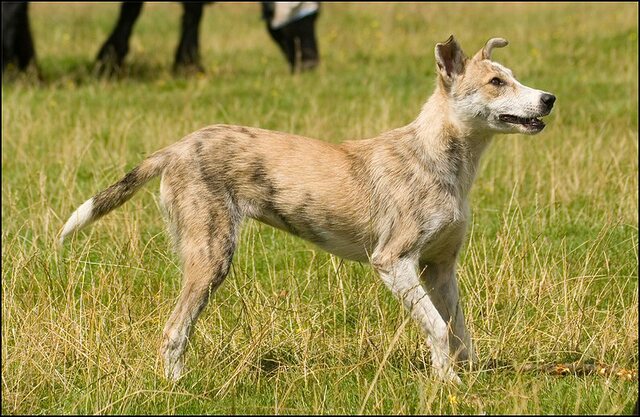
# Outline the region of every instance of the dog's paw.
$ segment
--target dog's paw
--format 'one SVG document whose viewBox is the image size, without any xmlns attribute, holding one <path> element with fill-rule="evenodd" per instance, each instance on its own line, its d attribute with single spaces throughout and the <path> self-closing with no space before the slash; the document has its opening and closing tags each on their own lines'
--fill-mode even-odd
<svg viewBox="0 0 640 417">
<path fill-rule="evenodd" d="M 172 382 L 176 382 L 182 377 L 184 368 L 184 364 L 182 360 L 177 360 L 175 361 L 166 361 L 164 367 L 164 373 L 166 378 Z"/>
<path fill-rule="evenodd" d="M 452 367 L 448 367 L 444 369 L 436 369 L 436 374 L 439 379 L 446 383 L 451 383 L 457 385 L 463 383 Z"/>
<path fill-rule="evenodd" d="M 458 375 L 452 370 L 450 370 L 450 371 L 445 378 L 445 381 L 449 383 L 452 383 L 456 385 L 460 385 L 462 382 Z"/>
<path fill-rule="evenodd" d="M 164 364 L 164 373 L 166 378 L 174 382 L 179 380 L 183 374 L 184 368 L 184 356 L 183 358 L 184 349 L 183 344 L 175 343 L 172 339 L 166 338 L 161 350 Z"/>
</svg>

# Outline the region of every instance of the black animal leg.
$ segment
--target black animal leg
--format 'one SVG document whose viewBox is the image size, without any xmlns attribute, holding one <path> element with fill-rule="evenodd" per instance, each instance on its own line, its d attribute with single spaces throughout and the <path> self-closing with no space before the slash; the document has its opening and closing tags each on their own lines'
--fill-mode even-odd
<svg viewBox="0 0 640 417">
<path fill-rule="evenodd" d="M 135 23 L 140 15 L 143 4 L 143 2 L 123 2 L 120 10 L 120 14 L 114 30 L 98 52 L 96 59 L 96 65 L 98 72 L 109 74 L 119 71 L 129 50 L 129 40 Z"/>
<path fill-rule="evenodd" d="M 201 64 L 199 50 L 199 28 L 203 11 L 204 2 L 184 2 L 183 7 L 184 11 L 182 20 L 181 37 L 176 52 L 174 64 L 174 72 L 205 72 Z"/>
</svg>

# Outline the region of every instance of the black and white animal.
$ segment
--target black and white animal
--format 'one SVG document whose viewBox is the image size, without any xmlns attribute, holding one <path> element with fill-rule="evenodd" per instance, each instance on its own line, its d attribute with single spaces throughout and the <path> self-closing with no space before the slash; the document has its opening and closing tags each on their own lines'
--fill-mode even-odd
<svg viewBox="0 0 640 417">
<path fill-rule="evenodd" d="M 292 72 L 299 70 L 307 70 L 315 68 L 319 62 L 319 55 L 315 32 L 315 23 L 319 13 L 319 2 L 262 2 L 263 12 L 263 17 L 266 22 L 268 32 L 281 49 L 288 61 Z"/>
<path fill-rule="evenodd" d="M 283 52 L 290 66 L 292 72 L 311 69 L 317 66 L 319 59 L 315 30 L 315 22 L 319 12 L 319 2 L 263 2 L 262 9 L 268 32 Z M 28 2 L 2 2 L 2 72 L 12 63 L 22 72 L 35 60 L 35 48 L 30 26 Z M 129 41 L 135 24 L 140 15 L 144 2 L 123 2 L 116 25 L 107 39 L 100 48 L 95 61 L 96 67 L 100 73 L 110 73 L 120 69 L 129 50 Z M 199 50 L 199 29 L 204 7 L 208 2 L 181 2 L 183 9 L 180 40 L 176 48 L 173 71 L 203 72 Z"/>
</svg>

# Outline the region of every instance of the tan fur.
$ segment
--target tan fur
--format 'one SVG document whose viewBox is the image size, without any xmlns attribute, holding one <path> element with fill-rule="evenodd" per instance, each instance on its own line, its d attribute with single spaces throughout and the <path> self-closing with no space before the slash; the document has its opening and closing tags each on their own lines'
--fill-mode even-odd
<svg viewBox="0 0 640 417">
<path fill-rule="evenodd" d="M 178 303 L 165 327 L 162 349 L 167 376 L 176 380 L 182 374 L 184 350 L 193 325 L 212 292 L 221 284 L 228 272 L 237 241 L 240 224 L 244 217 L 251 217 L 299 236 L 338 256 L 372 264 L 386 284 L 417 320 L 431 342 L 434 367 L 441 379 L 458 380 L 451 366 L 454 361 L 465 361 L 474 357 L 458 298 L 454 264 L 464 239 L 468 216 L 467 198 L 482 153 L 495 132 L 477 111 L 467 109 L 478 104 L 470 98 L 477 92 L 480 102 L 501 98 L 507 90 L 486 84 L 493 75 L 509 76 L 484 58 L 498 42 L 494 42 L 469 60 L 452 36 L 447 42 L 436 46 L 436 58 L 439 70 L 438 86 L 414 122 L 369 139 L 348 141 L 338 145 L 290 134 L 249 127 L 226 125 L 213 125 L 192 133 L 179 142 L 155 153 L 119 182 L 99 193 L 86 203 L 85 209 L 67 222 L 62 238 L 119 206 L 150 178 L 162 173 L 161 196 L 177 249 L 183 261 L 184 283 Z"/>
</svg>

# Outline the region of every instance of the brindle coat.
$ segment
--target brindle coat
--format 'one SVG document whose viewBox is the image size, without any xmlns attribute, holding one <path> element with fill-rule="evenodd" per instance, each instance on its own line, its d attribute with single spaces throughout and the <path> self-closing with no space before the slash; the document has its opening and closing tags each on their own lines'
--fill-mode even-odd
<svg viewBox="0 0 640 417">
<path fill-rule="evenodd" d="M 61 240 L 127 201 L 147 180 L 162 174 L 161 197 L 184 269 L 184 281 L 179 300 L 165 327 L 162 348 L 167 376 L 176 380 L 182 373 L 184 352 L 190 331 L 208 299 L 227 275 L 237 243 L 242 218 L 251 217 L 305 239 L 340 257 L 371 263 L 389 289 L 399 298 L 425 331 L 431 345 L 433 364 L 441 379 L 459 381 L 451 364 L 473 359 L 473 351 L 458 298 L 455 265 L 464 237 L 468 216 L 467 198 L 481 155 L 494 133 L 538 133 L 545 125 L 536 118 L 550 113 L 555 96 L 521 85 L 506 68 L 490 60 L 491 48 L 507 45 L 503 39 L 492 39 L 471 59 L 467 58 L 452 36 L 447 42 L 435 45 L 438 85 L 415 121 L 374 138 L 333 144 L 309 138 L 256 128 L 216 124 L 196 131 L 178 142 L 150 156 L 118 182 L 84 203 L 71 217 L 63 229 Z"/>
</svg>

